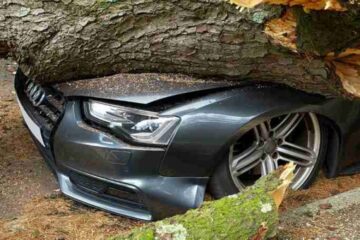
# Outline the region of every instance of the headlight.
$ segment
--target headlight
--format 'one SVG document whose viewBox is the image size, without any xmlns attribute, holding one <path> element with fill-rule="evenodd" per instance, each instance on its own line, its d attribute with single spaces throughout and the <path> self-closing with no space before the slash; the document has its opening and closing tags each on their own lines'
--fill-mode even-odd
<svg viewBox="0 0 360 240">
<path fill-rule="evenodd" d="M 160 145 L 168 144 L 180 120 L 178 117 L 170 116 L 159 116 L 157 113 L 130 108 L 101 102 L 92 100 L 85 102 L 85 114 L 88 119 L 112 130 L 115 134 L 130 138 L 132 140 L 137 142 L 155 144 L 162 144 Z"/>
</svg>

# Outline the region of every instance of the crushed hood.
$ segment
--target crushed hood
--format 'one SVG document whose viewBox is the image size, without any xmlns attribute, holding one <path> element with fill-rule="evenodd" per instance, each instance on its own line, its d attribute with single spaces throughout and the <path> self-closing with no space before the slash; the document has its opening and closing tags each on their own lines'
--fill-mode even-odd
<svg viewBox="0 0 360 240">
<path fill-rule="evenodd" d="M 146 104 L 166 98 L 182 94 L 200 91 L 233 86 L 239 84 L 239 81 L 231 81 L 207 80 L 199 79 L 179 74 L 166 74 L 144 73 L 142 74 L 119 74 L 106 77 L 81 80 L 57 84 L 54 87 L 58 90 L 64 93 L 65 96 L 78 96 L 98 98 L 130 102 L 142 104 Z"/>
</svg>

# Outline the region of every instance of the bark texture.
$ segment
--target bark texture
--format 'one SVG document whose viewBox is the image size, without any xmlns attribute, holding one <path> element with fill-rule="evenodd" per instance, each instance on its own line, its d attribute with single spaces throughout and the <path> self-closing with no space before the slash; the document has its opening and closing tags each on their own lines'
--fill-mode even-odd
<svg viewBox="0 0 360 240">
<path fill-rule="evenodd" d="M 301 8 L 295 8 L 294 12 L 297 19 L 297 31 L 298 35 L 297 42 L 297 48 L 304 52 L 316 54 L 320 56 L 324 56 L 332 52 L 339 54 L 347 48 L 356 47 L 360 44 L 360 13 L 359 9 L 354 7 L 345 12 L 319 11 L 314 11 L 307 13 Z"/>
<path fill-rule="evenodd" d="M 240 12 L 233 6 L 221 0 L 126 0 L 122 1 L 112 0 L 63 0 L 59 1 L 31 0 L 6 0 L 0 3 L 0 55 L 10 50 L 24 72 L 36 81 L 44 83 L 81 79 L 124 72 L 182 73 L 204 78 L 213 77 L 241 80 L 248 79 L 271 81 L 284 83 L 302 90 L 330 96 L 350 96 L 343 88 L 334 68 L 328 65 L 322 57 L 307 58 L 300 54 L 294 54 L 284 47 L 273 45 L 264 31 L 264 24 L 270 20 L 278 18 L 283 14 L 283 7 L 277 6 L 263 5 Z"/>
</svg>

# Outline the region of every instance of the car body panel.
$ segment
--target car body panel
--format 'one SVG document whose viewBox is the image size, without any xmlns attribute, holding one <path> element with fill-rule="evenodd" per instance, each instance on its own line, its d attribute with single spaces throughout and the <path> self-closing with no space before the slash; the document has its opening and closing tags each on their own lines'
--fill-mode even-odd
<svg viewBox="0 0 360 240">
<path fill-rule="evenodd" d="M 106 133 L 98 130 L 88 125 L 82 120 L 81 111 L 81 104 L 77 101 L 69 101 L 63 118 L 54 136 L 53 145 L 56 164 L 63 182 L 64 189 L 69 196 L 84 202 L 86 198 L 71 190 L 77 188 L 71 185 L 71 181 L 67 179 L 71 171 L 75 171 L 83 174 L 102 179 L 102 181 L 111 182 L 114 184 L 125 184 L 136 188 L 141 193 L 141 197 L 147 207 L 151 213 L 146 214 L 135 208 L 134 215 L 127 215 L 137 218 L 141 218 L 145 220 L 156 219 L 162 218 L 177 213 L 186 211 L 186 209 L 198 207 L 201 203 L 204 196 L 207 177 L 199 178 L 197 177 L 181 178 L 164 177 L 159 174 L 159 168 L 165 152 L 163 148 L 146 147 L 130 145 L 119 139 L 117 139 Z M 118 207 L 119 211 L 116 212 L 111 204 L 101 203 L 97 206 L 96 199 L 89 198 L 89 204 L 119 214 L 130 214 L 125 210 L 129 207 Z"/>
<path fill-rule="evenodd" d="M 308 94 L 287 87 L 268 85 L 266 86 L 246 86 L 210 95 L 196 102 L 197 107 L 191 104 L 169 110 L 164 114 L 173 114 L 182 117 L 181 125 L 175 137 L 166 154 L 165 160 L 162 165 L 161 173 L 174 172 L 180 175 L 208 176 L 224 157 L 232 142 L 260 122 L 267 118 L 277 116 L 291 112 L 312 112 L 331 120 L 337 127 L 342 140 L 340 149 L 337 157 L 338 161 L 330 167 L 338 170 L 330 169 L 333 176 L 342 169 L 352 164 L 358 160 L 359 148 L 349 148 L 345 150 L 345 146 L 358 146 L 360 139 L 359 123 L 355 120 L 360 118 L 359 101 L 349 101 L 341 99 L 327 99 L 321 96 Z M 189 152 L 189 148 L 198 150 Z M 206 102 L 209 104 L 200 104 Z"/>
<path fill-rule="evenodd" d="M 350 168 L 354 172 L 354 165 L 359 164 L 360 148 L 360 102 L 341 99 L 330 99 L 317 95 L 310 94 L 279 85 L 259 83 L 241 85 L 221 84 L 216 86 L 198 82 L 190 87 L 179 87 L 160 83 L 156 79 L 156 87 L 147 89 L 143 79 L 125 90 L 119 90 L 118 76 L 106 88 L 86 87 L 89 83 L 85 81 L 79 85 L 66 84 L 61 87 L 55 86 L 57 90 L 63 91 L 67 99 L 63 115 L 52 132 L 45 137 L 45 147 L 37 145 L 56 173 L 63 193 L 68 196 L 86 204 L 106 210 L 114 213 L 147 220 L 159 219 L 197 207 L 202 203 L 208 181 L 217 166 L 226 159 L 228 149 L 231 144 L 249 129 L 265 119 L 291 112 L 312 112 L 317 113 L 324 126 L 328 126 L 332 133 L 327 159 L 327 175 L 333 177 L 344 172 Z M 140 108 L 153 110 L 155 106 L 163 105 L 158 114 L 165 116 L 178 116 L 181 121 L 168 146 L 153 146 L 131 142 L 127 139 L 112 135 L 110 131 L 86 120 L 82 111 L 82 102 L 90 97 L 119 104 L 134 104 Z M 135 198 L 134 202 L 109 200 L 105 191 L 109 188 L 122 189 Z M 16 82 L 26 80 L 22 73 L 17 73 Z M 21 95 L 21 87 L 16 86 L 20 101 L 26 102 Z M 117 88 L 109 90 L 108 87 L 118 84 Z M 135 86 L 145 90 L 134 90 Z"/>
<path fill-rule="evenodd" d="M 129 175 L 135 176 L 150 175 L 158 174 L 158 169 L 160 165 L 160 161 L 163 157 L 165 150 L 161 148 L 143 147 L 130 145 L 116 138 L 105 132 L 96 129 L 87 124 L 82 120 L 80 103 L 77 101 L 68 101 L 63 119 L 59 125 L 54 137 L 54 153 L 57 163 L 64 166 L 81 171 L 86 170 L 87 173 L 94 174 L 100 176 L 106 176 L 110 179 L 114 179 L 118 180 Z"/>
</svg>

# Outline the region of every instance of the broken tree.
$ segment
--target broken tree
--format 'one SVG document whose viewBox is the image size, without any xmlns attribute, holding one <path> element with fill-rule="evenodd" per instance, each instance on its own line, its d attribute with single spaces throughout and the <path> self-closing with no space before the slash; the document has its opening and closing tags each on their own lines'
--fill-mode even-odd
<svg viewBox="0 0 360 240">
<path fill-rule="evenodd" d="M 360 87 L 358 76 L 360 58 L 358 46 L 360 39 L 359 8 L 357 2 L 340 2 L 340 0 L 297 1 L 289 0 L 230 0 L 234 5 L 222 0 L 76 0 L 47 1 L 42 0 L 2 0 L 0 4 L 0 55 L 11 54 L 26 74 L 38 82 L 55 82 L 107 75 L 124 72 L 182 73 L 204 78 L 261 80 L 284 83 L 296 88 L 329 96 L 360 96 Z M 251 7 L 241 11 L 237 7 Z"/>
<path fill-rule="evenodd" d="M 256 240 L 265 239 L 276 236 L 278 222 L 278 208 L 284 197 L 285 193 L 291 182 L 294 176 L 295 164 L 289 164 L 274 172 L 261 178 L 251 187 L 238 194 L 229 196 L 222 199 L 211 202 L 204 203 L 199 209 L 191 210 L 182 215 L 176 216 L 157 222 L 149 224 L 144 227 L 133 230 L 128 236 L 121 236 L 112 238 L 115 240 L 129 240 L 134 239 L 151 240 L 155 239 L 164 240 L 207 239 L 219 239 L 240 240 L 244 239 Z"/>
</svg>

